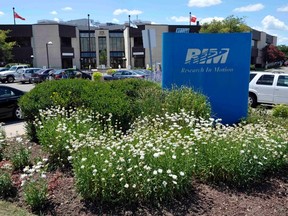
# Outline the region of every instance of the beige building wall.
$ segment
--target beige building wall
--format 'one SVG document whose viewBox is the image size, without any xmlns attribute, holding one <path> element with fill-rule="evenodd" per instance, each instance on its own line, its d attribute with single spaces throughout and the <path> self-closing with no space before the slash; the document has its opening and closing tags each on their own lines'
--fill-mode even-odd
<svg viewBox="0 0 288 216">
<path fill-rule="evenodd" d="M 57 24 L 53 24 L 37 25 L 37 24 L 32 26 L 33 36 L 32 44 L 34 57 L 34 66 L 37 67 L 48 67 L 47 58 L 47 54 L 46 43 L 50 42 L 50 41 L 54 44 L 52 45 L 48 45 L 48 51 L 50 67 L 53 68 L 61 68 L 62 64 L 61 59 L 61 50 L 60 52 L 61 43 L 59 35 L 59 25 Z"/>
<path fill-rule="evenodd" d="M 131 54 L 131 50 L 132 44 L 130 44 L 131 42 L 129 35 L 129 27 L 128 27 L 123 31 L 124 41 L 125 50 L 126 64 L 126 68 L 129 68 L 130 66 L 134 67 L 130 64 L 132 63 L 131 60 L 132 58 Z"/>
<path fill-rule="evenodd" d="M 152 64 L 153 69 L 156 69 L 157 64 L 161 64 L 162 62 L 162 35 L 164 32 L 168 32 L 168 26 L 166 25 L 147 25 L 146 24 L 145 29 L 155 29 L 156 37 L 156 47 L 152 48 Z M 150 54 L 149 48 L 145 48 L 145 62 L 146 64 L 150 64 Z M 148 66 L 151 67 L 151 65 Z"/>
</svg>

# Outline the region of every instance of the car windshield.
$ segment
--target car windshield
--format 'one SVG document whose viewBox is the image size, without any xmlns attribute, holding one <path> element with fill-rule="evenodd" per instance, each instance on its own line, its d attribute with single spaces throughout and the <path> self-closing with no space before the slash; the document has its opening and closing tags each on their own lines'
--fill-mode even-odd
<svg viewBox="0 0 288 216">
<path fill-rule="evenodd" d="M 65 71 L 61 69 L 62 70 L 57 70 L 53 73 L 56 74 L 61 74 L 63 72 L 61 71 Z"/>
<path fill-rule="evenodd" d="M 18 66 L 13 66 L 8 70 L 12 71 L 16 71 L 17 67 Z"/>
<path fill-rule="evenodd" d="M 44 69 L 41 69 L 36 72 L 38 74 L 46 74 L 44 73 L 48 70 Z"/>
<path fill-rule="evenodd" d="M 41 74 L 45 72 L 45 69 L 41 69 L 36 72 L 37 74 Z"/>
</svg>

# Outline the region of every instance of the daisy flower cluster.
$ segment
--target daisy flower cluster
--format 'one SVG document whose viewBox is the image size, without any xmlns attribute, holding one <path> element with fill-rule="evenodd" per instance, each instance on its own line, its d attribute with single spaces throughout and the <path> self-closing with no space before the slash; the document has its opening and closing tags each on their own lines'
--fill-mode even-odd
<svg viewBox="0 0 288 216">
<path fill-rule="evenodd" d="M 110 202 L 123 201 L 144 201 L 152 199 L 162 200 L 183 192 L 190 186 L 192 178 L 199 178 L 204 180 L 223 181 L 239 186 L 244 185 L 256 180 L 268 170 L 278 168 L 287 163 L 288 141 L 288 135 L 285 128 L 270 122 L 258 122 L 253 124 L 225 125 L 221 124 L 221 120 L 198 118 L 182 109 L 179 113 L 165 113 L 161 116 L 143 117 L 136 120 L 129 131 L 124 134 L 113 127 L 110 117 L 106 118 L 98 114 L 88 113 L 82 109 L 71 112 L 58 115 L 58 111 L 62 113 L 61 108 L 54 111 L 50 110 L 37 121 L 37 132 L 40 139 L 48 147 L 57 149 L 61 143 L 66 152 L 64 159 L 69 161 L 72 165 L 78 191 L 86 199 L 97 199 Z M 103 118 L 106 122 L 103 128 Z"/>
</svg>

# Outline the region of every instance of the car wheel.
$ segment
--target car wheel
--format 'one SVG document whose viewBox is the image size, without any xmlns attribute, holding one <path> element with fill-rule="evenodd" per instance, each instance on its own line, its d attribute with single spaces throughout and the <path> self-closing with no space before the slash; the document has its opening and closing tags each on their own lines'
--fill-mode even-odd
<svg viewBox="0 0 288 216">
<path fill-rule="evenodd" d="M 21 80 L 21 84 L 24 84 L 26 82 L 22 81 Z"/>
<path fill-rule="evenodd" d="M 248 102 L 249 106 L 253 107 L 254 109 L 256 107 L 258 103 L 257 104 L 257 99 L 255 95 L 250 93 L 248 98 Z"/>
<path fill-rule="evenodd" d="M 9 83 L 13 83 L 14 81 L 14 77 L 12 76 L 8 76 L 7 79 L 8 84 Z"/>
<path fill-rule="evenodd" d="M 22 120 L 23 118 L 23 114 L 21 109 L 19 106 L 15 108 L 14 113 L 14 117 L 19 120 Z"/>
<path fill-rule="evenodd" d="M 6 83 L 6 81 L 5 80 L 1 80 L 1 83 Z"/>
</svg>

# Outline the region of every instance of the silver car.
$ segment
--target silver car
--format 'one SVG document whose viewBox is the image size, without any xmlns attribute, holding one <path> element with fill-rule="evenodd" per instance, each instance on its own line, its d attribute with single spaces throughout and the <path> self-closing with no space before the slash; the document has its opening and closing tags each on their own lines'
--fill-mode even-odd
<svg viewBox="0 0 288 216">
<path fill-rule="evenodd" d="M 31 83 L 32 75 L 33 74 L 38 71 L 42 69 L 40 68 L 23 68 L 18 70 L 16 75 L 15 76 L 15 82 L 21 82 L 23 84 L 27 82 Z"/>
<path fill-rule="evenodd" d="M 137 78 L 144 79 L 145 77 L 146 76 L 142 73 L 131 70 L 118 70 L 111 75 L 107 75 L 103 76 L 104 80 L 116 80 L 130 78 Z"/>
</svg>

